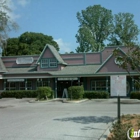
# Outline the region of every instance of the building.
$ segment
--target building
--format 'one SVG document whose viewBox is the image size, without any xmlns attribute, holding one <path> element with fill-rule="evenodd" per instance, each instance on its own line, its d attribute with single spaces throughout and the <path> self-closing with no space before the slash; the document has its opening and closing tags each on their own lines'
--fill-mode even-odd
<svg viewBox="0 0 140 140">
<path fill-rule="evenodd" d="M 85 90 L 104 90 L 109 91 L 111 96 L 117 96 L 118 94 L 121 96 L 129 96 L 130 91 L 136 90 L 134 82 L 129 76 L 127 72 L 119 67 L 119 65 L 112 53 L 115 47 L 106 47 L 102 52 L 94 53 L 79 53 L 63 54 L 59 54 L 53 46 L 47 44 L 44 49 L 40 55 L 13 56 L 5 56 L 0 58 L 0 88 L 1 92 L 5 90 L 34 90 L 41 86 L 50 86 L 55 92 L 55 97 L 62 97 L 63 89 L 69 87 L 73 85 L 83 85 Z M 120 49 L 120 54 L 124 55 L 127 49 L 126 47 L 121 46 L 117 48 Z M 135 78 L 133 79 L 137 78 L 137 73 L 133 71 L 131 75 Z"/>
</svg>

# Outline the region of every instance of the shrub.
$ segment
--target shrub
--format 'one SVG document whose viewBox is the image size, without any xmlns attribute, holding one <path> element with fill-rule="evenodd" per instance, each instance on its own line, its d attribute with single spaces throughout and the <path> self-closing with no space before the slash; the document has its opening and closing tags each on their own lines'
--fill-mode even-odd
<svg viewBox="0 0 140 140">
<path fill-rule="evenodd" d="M 111 137 L 110 137 L 106 140 L 127 140 L 128 139 L 126 133 L 128 130 L 128 129 L 132 127 L 133 126 L 129 123 L 127 124 L 123 124 L 121 121 L 120 124 L 117 120 L 117 122 L 113 123 L 112 128 L 110 131 L 112 133 Z"/>
<path fill-rule="evenodd" d="M 37 98 L 39 99 L 43 99 L 52 98 L 53 96 L 53 90 L 49 87 L 39 87 L 37 90 L 38 95 Z"/>
<path fill-rule="evenodd" d="M 140 99 L 140 91 L 132 91 L 130 94 L 130 98 L 133 99 Z"/>
<path fill-rule="evenodd" d="M 90 99 L 97 98 L 101 98 L 99 99 L 104 98 L 109 98 L 109 93 L 106 91 L 85 91 L 84 94 L 84 98 L 88 98 Z"/>
<path fill-rule="evenodd" d="M 83 86 L 72 86 L 68 88 L 68 97 L 71 99 L 82 99 L 83 97 L 84 91 Z"/>
<path fill-rule="evenodd" d="M 2 98 L 3 97 L 12 98 L 10 97 L 21 98 L 25 98 L 23 97 L 30 98 L 36 98 L 37 96 L 37 91 L 35 90 L 12 90 L 14 91 L 10 90 L 12 91 L 5 91 L 1 93 Z"/>
</svg>

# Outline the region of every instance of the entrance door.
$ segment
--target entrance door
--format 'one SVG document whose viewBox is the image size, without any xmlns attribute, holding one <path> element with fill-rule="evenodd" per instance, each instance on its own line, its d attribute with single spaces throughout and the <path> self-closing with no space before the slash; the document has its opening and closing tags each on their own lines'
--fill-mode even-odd
<svg viewBox="0 0 140 140">
<path fill-rule="evenodd" d="M 58 81 L 57 86 L 57 96 L 58 98 L 62 98 L 64 88 L 68 88 L 67 89 L 71 86 L 71 82 L 69 81 Z"/>
</svg>

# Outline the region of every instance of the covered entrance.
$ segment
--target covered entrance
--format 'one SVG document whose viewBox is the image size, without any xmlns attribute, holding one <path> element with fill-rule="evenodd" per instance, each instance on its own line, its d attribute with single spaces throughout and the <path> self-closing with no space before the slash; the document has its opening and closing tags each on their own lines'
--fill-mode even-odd
<svg viewBox="0 0 140 140">
<path fill-rule="evenodd" d="M 70 86 L 74 86 L 78 85 L 78 78 L 58 78 L 57 85 L 57 96 L 58 98 L 62 98 L 64 88 L 65 89 L 66 87 L 67 91 Z"/>
</svg>

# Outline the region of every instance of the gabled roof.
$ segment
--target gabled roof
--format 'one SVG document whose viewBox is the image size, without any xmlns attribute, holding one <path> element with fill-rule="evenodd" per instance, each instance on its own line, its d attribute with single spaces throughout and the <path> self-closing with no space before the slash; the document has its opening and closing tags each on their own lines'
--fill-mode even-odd
<svg viewBox="0 0 140 140">
<path fill-rule="evenodd" d="M 113 52 L 102 64 L 97 70 L 95 73 L 99 72 L 99 71 L 103 66 L 104 68 L 104 66 L 113 56 Z M 121 51 L 119 52 L 121 52 L 125 55 L 126 55 L 124 51 L 119 47 L 115 48 Z"/>
<path fill-rule="evenodd" d="M 4 65 L 2 60 L 1 59 L 0 57 L 0 72 L 7 72 L 7 71 Z"/>
<path fill-rule="evenodd" d="M 63 59 L 61 57 L 58 52 L 55 48 L 56 47 L 51 46 L 53 45 L 46 44 L 46 45 L 43 50 L 36 63 L 38 63 L 42 57 L 47 48 L 49 48 L 52 53 L 57 60 L 59 64 L 62 64 L 67 65 L 67 63 L 65 63 Z"/>
</svg>

